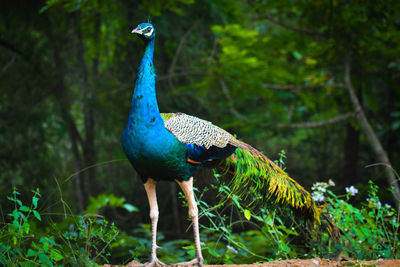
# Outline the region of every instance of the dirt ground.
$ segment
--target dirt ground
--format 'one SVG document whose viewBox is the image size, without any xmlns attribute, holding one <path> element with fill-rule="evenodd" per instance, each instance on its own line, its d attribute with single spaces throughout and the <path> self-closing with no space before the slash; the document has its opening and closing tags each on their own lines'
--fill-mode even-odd
<svg viewBox="0 0 400 267">
<path fill-rule="evenodd" d="M 204 265 L 204 267 L 218 267 L 222 266 L 237 267 L 304 267 L 331 267 L 360 266 L 368 266 L 391 267 L 395 267 L 400 266 L 400 260 L 385 259 L 381 259 L 370 261 L 336 261 L 317 258 L 312 259 L 300 259 L 284 260 L 276 261 L 261 263 L 248 264 L 236 265 Z M 129 267 L 140 266 L 140 263 L 133 261 L 126 266 L 108 265 L 104 265 L 104 267 Z"/>
</svg>

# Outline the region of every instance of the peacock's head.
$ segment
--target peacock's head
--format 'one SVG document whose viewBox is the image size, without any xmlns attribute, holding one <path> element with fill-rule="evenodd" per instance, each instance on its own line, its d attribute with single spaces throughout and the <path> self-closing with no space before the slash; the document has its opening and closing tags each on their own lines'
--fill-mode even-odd
<svg viewBox="0 0 400 267">
<path fill-rule="evenodd" d="M 149 41 L 155 38 L 155 29 L 153 25 L 149 23 L 140 23 L 136 28 L 132 30 L 132 34 L 133 33 L 137 34 L 140 38 L 146 41 L 147 40 Z"/>
</svg>

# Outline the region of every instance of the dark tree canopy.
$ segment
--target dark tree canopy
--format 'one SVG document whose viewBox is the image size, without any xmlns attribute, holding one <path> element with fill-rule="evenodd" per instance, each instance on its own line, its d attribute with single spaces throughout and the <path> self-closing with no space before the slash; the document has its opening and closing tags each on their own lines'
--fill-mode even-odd
<svg viewBox="0 0 400 267">
<path fill-rule="evenodd" d="M 59 203 L 57 183 L 61 184 L 64 198 L 74 212 L 79 213 L 86 209 L 90 197 L 103 193 L 113 193 L 140 207 L 140 216 L 115 215 L 121 225 L 130 227 L 144 221 L 147 216 L 146 198 L 140 181 L 125 159 L 120 144 L 120 137 L 128 116 L 136 70 L 143 50 L 142 42 L 129 32 L 137 25 L 150 19 L 157 29 L 155 63 L 157 74 L 157 94 L 161 112 L 185 112 L 213 122 L 257 147 L 274 160 L 282 149 L 286 151 L 286 171 L 308 189 L 316 181 L 333 179 L 339 187 L 355 185 L 365 191 L 371 178 L 384 189 L 381 193 L 388 202 L 395 203 L 389 184 L 395 186 L 393 172 L 385 165 L 366 166 L 377 163 L 390 164 L 394 170 L 400 170 L 400 49 L 400 1 L 393 1 L 281 1 L 196 1 L 192 0 L 114 1 L 97 0 L 77 1 L 50 0 L 46 1 L 6 1 L 0 11 L 0 190 L 6 196 L 14 185 L 26 193 L 39 186 L 48 203 Z M 162 211 L 174 206 L 174 212 L 164 211 L 172 220 L 164 219 L 160 229 L 173 229 L 171 235 L 184 232 L 173 218 L 186 211 L 177 206 L 176 189 L 166 184 L 159 190 L 166 200 L 159 206 Z M 53 205 L 53 213 L 61 209 L 62 205 Z"/>
</svg>

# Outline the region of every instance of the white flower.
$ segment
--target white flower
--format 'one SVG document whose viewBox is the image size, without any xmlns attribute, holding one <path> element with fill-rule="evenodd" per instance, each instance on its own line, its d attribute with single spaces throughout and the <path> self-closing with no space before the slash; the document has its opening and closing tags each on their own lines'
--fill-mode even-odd
<svg viewBox="0 0 400 267">
<path fill-rule="evenodd" d="M 325 188 L 320 185 L 317 187 L 317 190 L 321 192 L 325 192 L 326 190 L 326 188 Z"/>
<path fill-rule="evenodd" d="M 347 187 L 345 189 L 346 191 L 349 195 L 354 196 L 358 193 L 358 189 L 356 188 L 352 185 L 353 186 Z"/>
<path fill-rule="evenodd" d="M 329 186 L 335 186 L 335 184 L 330 178 L 328 182 Z"/>
<path fill-rule="evenodd" d="M 377 203 L 376 200 L 371 198 L 369 198 L 365 199 L 369 202 L 372 202 L 373 203 L 373 207 L 377 207 L 379 210 L 382 206 L 382 205 L 380 201 L 378 199 Z"/>
<path fill-rule="evenodd" d="M 324 195 L 320 192 L 313 192 L 312 195 L 312 199 L 317 202 L 322 202 L 324 199 Z"/>
<path fill-rule="evenodd" d="M 316 190 L 318 189 L 319 191 L 319 188 L 324 188 L 325 190 L 328 186 L 328 184 L 324 182 L 318 182 L 314 184 L 313 183 L 312 190 Z"/>
<path fill-rule="evenodd" d="M 385 202 L 385 207 L 389 209 L 391 208 L 391 205 L 390 205 L 386 203 Z"/>
<path fill-rule="evenodd" d="M 234 254 L 238 254 L 238 251 L 233 247 L 229 245 L 225 246 L 227 247 L 227 249 L 231 250 Z"/>
</svg>

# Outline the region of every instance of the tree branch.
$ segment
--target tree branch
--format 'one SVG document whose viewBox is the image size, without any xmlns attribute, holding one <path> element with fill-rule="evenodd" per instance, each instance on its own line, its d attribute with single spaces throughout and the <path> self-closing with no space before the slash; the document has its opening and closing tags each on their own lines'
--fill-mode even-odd
<svg viewBox="0 0 400 267">
<path fill-rule="evenodd" d="M 344 75 L 345 87 L 346 87 L 353 105 L 354 111 L 356 113 L 356 117 L 362 128 L 374 151 L 378 160 L 384 165 L 391 166 L 389 159 L 383 147 L 376 134 L 372 128 L 364 112 L 356 94 L 353 85 L 351 81 L 351 53 L 349 49 L 346 56 L 344 68 Z M 384 168 L 385 173 L 389 186 L 394 188 L 393 193 L 397 206 L 399 205 L 400 197 L 400 192 L 398 183 L 395 175 L 392 169 L 388 167 Z"/>
<path fill-rule="evenodd" d="M 157 76 L 156 79 L 159 81 L 169 79 L 176 77 L 192 75 L 203 75 L 207 74 L 205 72 L 193 71 L 183 71 L 185 72 L 174 73 L 166 75 L 161 76 Z"/>
<path fill-rule="evenodd" d="M 327 86 L 336 87 L 344 87 L 344 84 L 338 83 L 330 84 L 326 84 L 306 85 L 299 85 L 289 84 L 285 85 L 277 84 L 264 83 L 263 82 L 262 87 L 267 88 L 283 90 L 291 91 L 294 93 L 299 94 L 302 89 L 312 89 L 319 88 Z"/>
<path fill-rule="evenodd" d="M 6 71 L 10 66 L 12 66 L 15 61 L 16 56 L 14 55 L 16 54 L 12 55 L 11 59 L 7 62 L 1 70 L 2 73 Z"/>
<path fill-rule="evenodd" d="M 215 37 L 212 48 L 210 55 L 207 60 L 207 64 L 209 68 L 210 71 L 211 62 L 212 64 L 212 59 L 214 58 L 217 47 L 217 45 L 219 40 L 218 36 L 216 39 Z"/>
<path fill-rule="evenodd" d="M 195 27 L 197 24 L 198 23 L 194 23 L 185 33 L 181 38 L 177 48 L 173 59 L 168 72 L 168 81 L 171 88 L 173 88 L 175 87 L 173 83 L 172 78 L 174 76 L 174 72 L 176 64 L 181 52 L 183 45 L 183 44 L 186 39 L 186 38 Z"/>
<path fill-rule="evenodd" d="M 285 23 L 275 18 L 268 14 L 265 15 L 265 16 L 267 20 L 271 22 L 287 29 L 305 34 L 313 36 L 319 36 L 326 37 L 326 33 L 324 32 L 316 31 L 308 29 L 301 28 L 291 25 Z"/>
<path fill-rule="evenodd" d="M 2 46 L 7 49 L 17 54 L 27 61 L 31 60 L 30 59 L 30 57 L 21 51 L 13 45 L 7 41 L 2 39 L 0 39 L 0 46 Z"/>
<path fill-rule="evenodd" d="M 248 122 L 249 120 L 249 119 L 238 111 L 235 109 L 233 98 L 232 98 L 229 90 L 224 80 L 222 79 L 219 80 L 221 87 L 221 88 L 226 97 L 228 101 L 229 107 L 230 112 L 236 117 L 241 120 L 244 121 Z"/>
<path fill-rule="evenodd" d="M 347 120 L 354 117 L 356 113 L 345 113 L 347 114 L 340 115 L 329 119 L 312 122 L 294 123 L 286 124 L 280 123 L 275 126 L 275 128 L 280 129 L 288 128 L 290 129 L 294 129 L 313 128 L 322 127 L 333 124 L 338 123 L 342 121 Z"/>
<path fill-rule="evenodd" d="M 27 62 L 29 63 L 33 66 L 33 70 L 38 74 L 42 74 L 40 67 L 40 66 L 31 60 L 31 56 L 23 52 L 15 46 L 7 41 L 2 39 L 0 39 L 0 46 L 1 46 L 18 55 Z"/>
</svg>

